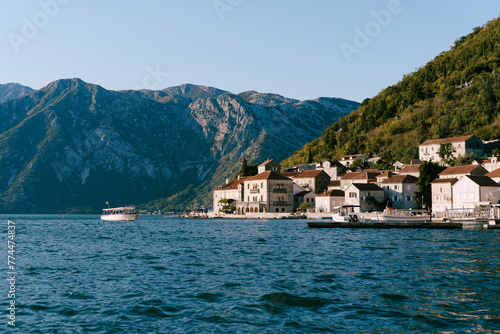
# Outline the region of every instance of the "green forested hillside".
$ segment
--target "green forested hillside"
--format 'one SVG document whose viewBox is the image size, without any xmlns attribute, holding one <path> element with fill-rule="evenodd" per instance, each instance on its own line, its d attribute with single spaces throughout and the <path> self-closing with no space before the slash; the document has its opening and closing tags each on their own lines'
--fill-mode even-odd
<svg viewBox="0 0 500 334">
<path fill-rule="evenodd" d="M 425 140 L 470 134 L 475 134 L 482 140 L 500 139 L 500 20 L 496 19 L 480 27 L 474 28 L 472 33 L 456 40 L 454 46 L 411 74 L 404 76 L 400 82 L 385 89 L 372 99 L 366 99 L 358 109 L 326 129 L 321 137 L 307 144 L 293 155 L 282 162 L 283 167 L 306 162 L 311 151 L 314 160 L 335 159 L 347 154 L 370 153 L 381 156 L 385 161 L 392 162 L 398 160 L 405 162 L 418 157 L 418 145 Z"/>
</svg>

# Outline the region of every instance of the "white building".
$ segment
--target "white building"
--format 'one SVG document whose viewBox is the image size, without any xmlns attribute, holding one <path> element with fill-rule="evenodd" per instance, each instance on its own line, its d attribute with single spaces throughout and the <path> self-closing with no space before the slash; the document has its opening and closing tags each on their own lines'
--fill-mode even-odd
<svg viewBox="0 0 500 334">
<path fill-rule="evenodd" d="M 472 208 L 482 204 L 491 204 L 496 201 L 490 193 L 493 191 L 500 189 L 500 185 L 487 176 L 479 176 L 469 175 L 464 177 L 453 185 L 453 209 L 466 208 Z"/>
<path fill-rule="evenodd" d="M 476 175 L 480 176 L 485 175 L 489 172 L 485 168 L 480 165 L 467 165 L 465 166 L 461 166 L 449 167 L 440 173 L 439 174 L 439 178 L 455 178 L 460 179 L 468 175 Z"/>
<path fill-rule="evenodd" d="M 393 203 L 393 208 L 398 209 L 416 209 L 417 205 L 414 198 L 414 193 L 417 189 L 416 182 L 418 180 L 416 177 L 409 175 L 395 175 L 386 179 L 380 183 L 380 185 L 384 191 L 386 197 L 390 198 Z"/>
<path fill-rule="evenodd" d="M 479 157 L 484 154 L 484 145 L 482 141 L 474 135 L 468 135 L 468 136 L 431 140 L 427 140 L 419 146 L 419 159 L 423 161 L 440 162 L 441 160 L 438 153 L 442 144 L 451 144 L 451 149 L 452 157 L 456 158 L 465 156 L 473 152 Z"/>
<path fill-rule="evenodd" d="M 331 190 L 322 194 L 316 195 L 316 212 L 320 212 L 329 213 L 333 212 L 333 207 L 339 206 L 343 204 L 345 200 L 345 195 L 344 191 L 338 190 Z"/>
<path fill-rule="evenodd" d="M 440 179 L 438 178 L 431 182 L 432 200 L 432 211 L 437 212 L 443 212 L 449 209 L 453 209 L 453 185 L 457 182 L 457 178 L 446 178 Z"/>
</svg>

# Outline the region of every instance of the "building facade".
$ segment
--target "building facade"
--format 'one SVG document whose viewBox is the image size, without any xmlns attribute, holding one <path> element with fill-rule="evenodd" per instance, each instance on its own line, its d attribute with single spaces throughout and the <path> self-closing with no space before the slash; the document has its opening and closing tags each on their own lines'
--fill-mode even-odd
<svg viewBox="0 0 500 334">
<path fill-rule="evenodd" d="M 248 178 L 244 181 L 243 186 L 244 190 L 243 201 L 237 203 L 236 208 L 237 214 L 241 214 L 258 212 L 281 213 L 292 213 L 294 208 L 293 197 L 293 180 L 273 171 L 266 171 L 257 175 Z"/>
<path fill-rule="evenodd" d="M 453 185 L 457 182 L 457 178 L 445 178 L 441 179 L 439 178 L 431 182 L 432 204 L 432 211 L 437 212 L 445 212 L 446 210 L 453 209 Z"/>
<path fill-rule="evenodd" d="M 338 190 L 332 190 L 316 195 L 316 213 L 329 213 L 333 212 L 334 207 L 340 206 L 344 203 L 345 199 L 345 195 L 344 191 Z"/>
<path fill-rule="evenodd" d="M 345 190 L 345 198 L 344 205 L 350 205 L 357 206 L 354 212 L 358 213 L 363 212 L 374 211 L 378 210 L 378 203 L 383 202 L 384 198 L 384 190 L 377 185 L 372 183 L 369 184 L 353 183 Z"/>
<path fill-rule="evenodd" d="M 419 146 L 419 159 L 423 161 L 440 162 L 439 152 L 440 150 L 441 144 L 450 144 L 452 157 L 456 158 L 465 156 L 471 153 L 475 153 L 479 157 L 484 154 L 484 144 L 479 138 L 474 135 L 468 135 L 468 136 L 431 140 L 427 140 Z"/>
<path fill-rule="evenodd" d="M 384 188 L 385 196 L 392 200 L 392 207 L 395 209 L 416 209 L 417 205 L 414 198 L 414 192 L 418 190 L 416 183 L 418 179 L 416 177 L 409 175 L 394 175 L 379 183 L 383 190 Z"/>
<path fill-rule="evenodd" d="M 479 205 L 497 204 L 496 203 L 491 203 L 496 201 L 490 192 L 500 189 L 500 185 L 487 176 L 480 176 L 468 175 L 457 181 L 453 186 L 453 209 L 468 208 L 473 208 Z"/>
<path fill-rule="evenodd" d="M 330 177 L 325 171 L 321 170 L 313 170 L 311 171 L 304 171 L 297 175 L 293 177 L 293 181 L 298 185 L 304 189 L 312 192 L 317 194 L 322 192 L 327 189 L 330 182 Z"/>
</svg>

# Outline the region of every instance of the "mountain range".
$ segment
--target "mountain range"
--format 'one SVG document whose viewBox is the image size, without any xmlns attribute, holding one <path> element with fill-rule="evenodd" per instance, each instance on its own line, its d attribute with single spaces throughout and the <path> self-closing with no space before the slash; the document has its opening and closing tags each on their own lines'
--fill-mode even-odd
<svg viewBox="0 0 500 334">
<path fill-rule="evenodd" d="M 314 100 L 300 101 L 273 94 L 260 93 L 253 91 L 235 94 L 215 88 L 188 84 L 156 91 L 146 90 L 111 91 L 78 79 L 61 79 L 36 90 L 16 84 L 0 85 L 0 211 L 17 213 L 98 212 L 108 202 L 113 206 L 161 203 L 171 210 L 179 210 L 190 204 L 210 205 L 210 190 L 237 171 L 244 156 L 250 162 L 258 163 L 269 157 L 279 160 L 284 159 L 308 142 L 319 136 L 327 126 L 358 108 L 357 102 L 334 98 L 319 98 Z"/>
</svg>

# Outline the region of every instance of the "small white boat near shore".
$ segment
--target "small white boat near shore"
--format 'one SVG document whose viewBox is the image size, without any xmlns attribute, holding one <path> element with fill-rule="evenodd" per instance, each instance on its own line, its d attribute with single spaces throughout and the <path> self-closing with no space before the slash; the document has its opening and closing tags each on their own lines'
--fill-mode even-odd
<svg viewBox="0 0 500 334">
<path fill-rule="evenodd" d="M 136 207 L 118 207 L 114 208 L 111 208 L 103 209 L 101 217 L 101 220 L 106 221 L 133 221 L 137 219 L 138 219 L 138 213 L 135 208 Z"/>
<path fill-rule="evenodd" d="M 360 206 L 352 205 L 344 205 L 342 206 L 337 206 L 333 208 L 332 218 L 333 222 L 358 222 L 359 218 L 358 217 L 354 212 L 354 208 L 358 207 Z"/>
<path fill-rule="evenodd" d="M 427 210 L 415 209 L 398 209 L 386 208 L 382 214 L 377 214 L 377 220 L 380 222 L 423 222 L 430 221 L 431 217 Z"/>
</svg>

